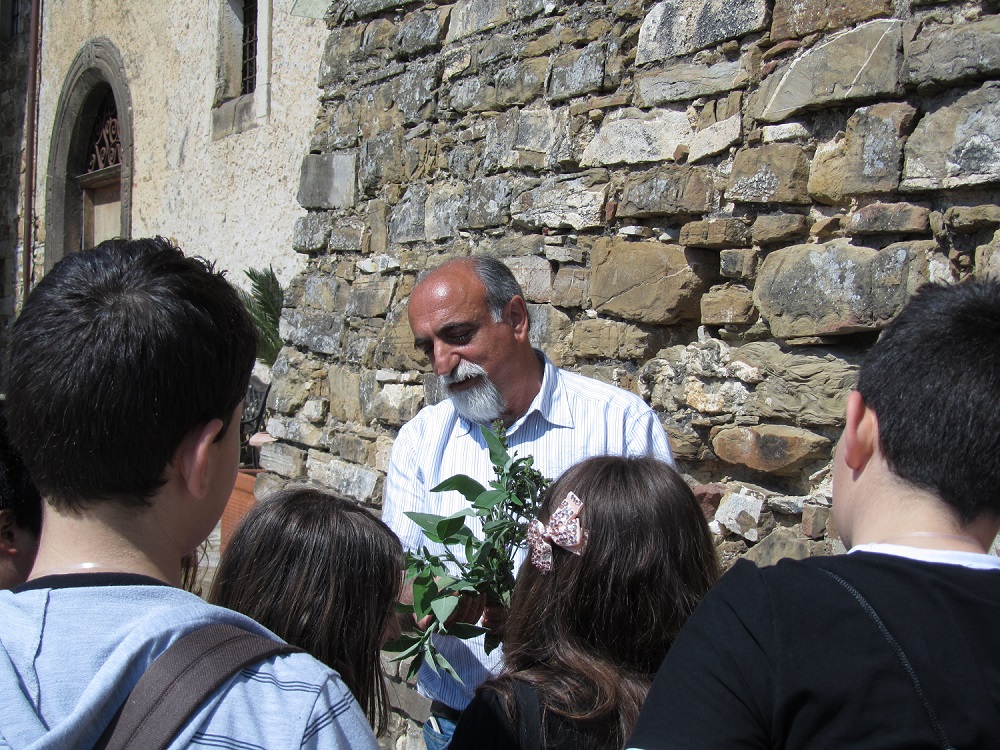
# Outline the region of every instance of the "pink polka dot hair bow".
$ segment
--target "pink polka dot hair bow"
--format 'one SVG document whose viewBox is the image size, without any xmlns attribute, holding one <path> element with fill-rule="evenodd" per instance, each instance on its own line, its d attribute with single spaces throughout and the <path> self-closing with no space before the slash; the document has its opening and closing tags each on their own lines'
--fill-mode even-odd
<svg viewBox="0 0 1000 750">
<path fill-rule="evenodd" d="M 547 525 L 535 519 L 527 530 L 527 539 L 532 563 L 544 574 L 552 571 L 552 543 L 576 555 L 581 555 L 587 542 L 588 532 L 583 529 L 578 517 L 583 507 L 583 501 L 570 491 L 553 513 Z"/>
</svg>

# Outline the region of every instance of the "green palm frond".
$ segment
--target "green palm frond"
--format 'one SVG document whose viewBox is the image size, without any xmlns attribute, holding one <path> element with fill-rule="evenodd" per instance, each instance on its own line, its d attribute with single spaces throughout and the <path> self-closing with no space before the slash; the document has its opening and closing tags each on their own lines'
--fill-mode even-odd
<svg viewBox="0 0 1000 750">
<path fill-rule="evenodd" d="M 273 364 L 282 346 L 282 341 L 279 334 L 279 323 L 284 293 L 273 269 L 270 265 L 267 269 L 248 268 L 244 272 L 250 282 L 250 291 L 238 290 L 241 298 L 256 326 L 259 336 L 258 359 L 269 365 Z"/>
</svg>

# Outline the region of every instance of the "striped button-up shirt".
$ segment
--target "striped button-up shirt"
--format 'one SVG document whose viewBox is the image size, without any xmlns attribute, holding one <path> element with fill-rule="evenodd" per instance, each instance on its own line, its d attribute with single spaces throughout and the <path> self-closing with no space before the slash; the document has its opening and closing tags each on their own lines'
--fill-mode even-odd
<svg viewBox="0 0 1000 750">
<path fill-rule="evenodd" d="M 534 457 L 534 467 L 552 481 L 577 462 L 598 455 L 651 456 L 673 463 L 667 436 L 656 415 L 640 397 L 623 389 L 555 367 L 540 351 L 536 353 L 545 361 L 542 386 L 525 415 L 508 428 L 507 439 L 510 455 Z M 455 474 L 465 474 L 485 485 L 496 477 L 479 426 L 460 417 L 449 400 L 422 409 L 415 418 L 402 427 L 392 449 L 385 487 L 383 520 L 395 531 L 406 549 L 417 550 L 425 545 L 431 553 L 441 553 L 442 546 L 427 541 L 419 527 L 405 515 L 407 510 L 448 516 L 469 506 L 459 492 L 430 493 L 430 489 Z M 481 638 L 466 641 L 451 637 L 437 637 L 434 644 L 460 675 L 464 684 L 423 664 L 417 678 L 423 694 L 460 710 L 468 704 L 476 687 L 499 669 L 500 649 L 486 655 Z M 481 539 L 481 528 L 475 518 L 467 523 Z M 525 556 L 522 549 L 514 561 L 518 567 Z M 456 557 L 463 558 L 461 549 L 455 549 Z"/>
</svg>

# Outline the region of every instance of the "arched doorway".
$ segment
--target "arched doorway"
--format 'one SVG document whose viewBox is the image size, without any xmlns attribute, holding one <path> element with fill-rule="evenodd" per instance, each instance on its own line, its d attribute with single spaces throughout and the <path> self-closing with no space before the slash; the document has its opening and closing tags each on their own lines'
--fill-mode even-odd
<svg viewBox="0 0 1000 750">
<path fill-rule="evenodd" d="M 45 265 L 46 271 L 68 253 L 92 246 L 109 237 L 131 235 L 131 199 L 133 152 L 131 117 L 131 100 L 120 53 L 108 39 L 95 39 L 87 43 L 74 59 L 61 92 L 53 128 L 46 184 L 46 230 Z"/>
</svg>

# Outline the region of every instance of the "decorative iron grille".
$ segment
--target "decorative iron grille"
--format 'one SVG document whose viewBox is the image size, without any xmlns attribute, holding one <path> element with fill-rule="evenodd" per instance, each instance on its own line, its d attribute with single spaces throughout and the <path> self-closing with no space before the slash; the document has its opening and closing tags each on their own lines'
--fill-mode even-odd
<svg viewBox="0 0 1000 750">
<path fill-rule="evenodd" d="M 243 7 L 243 32 L 242 55 L 242 73 L 241 94 L 248 94 L 254 92 L 256 83 L 256 64 L 258 39 L 257 28 L 257 0 L 244 0 Z"/>
<path fill-rule="evenodd" d="M 102 101 L 90 135 L 85 172 L 87 174 L 113 166 L 121 164 L 122 156 L 116 104 L 113 93 L 109 90 Z"/>
</svg>

